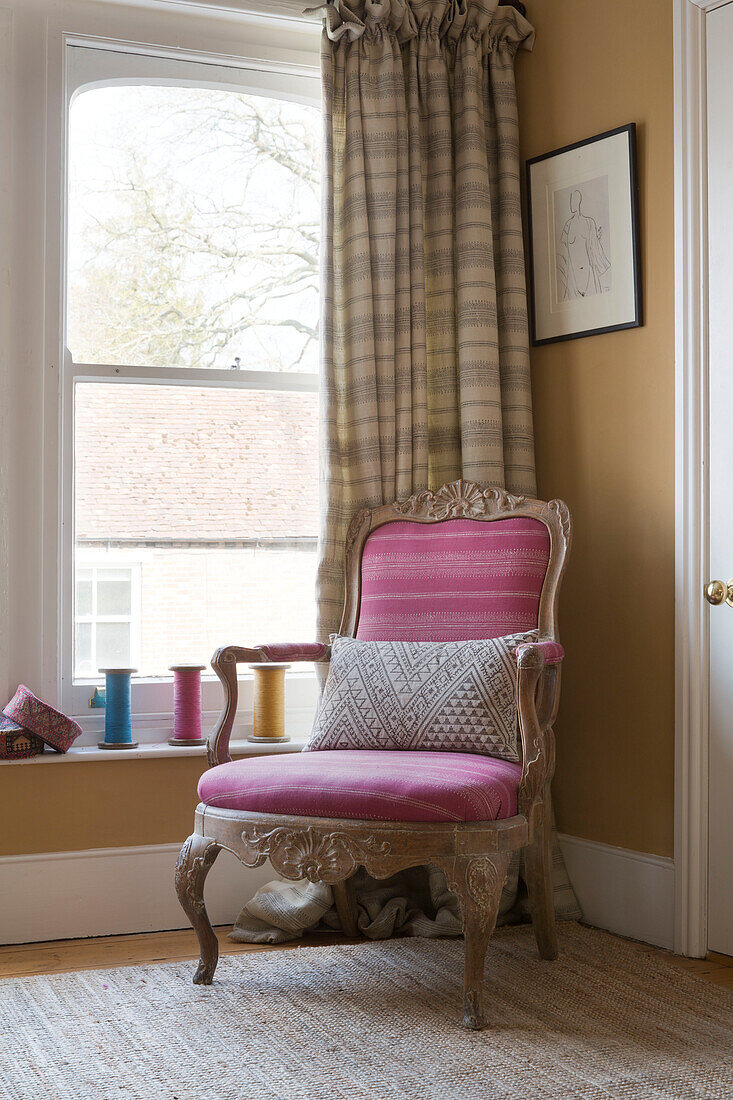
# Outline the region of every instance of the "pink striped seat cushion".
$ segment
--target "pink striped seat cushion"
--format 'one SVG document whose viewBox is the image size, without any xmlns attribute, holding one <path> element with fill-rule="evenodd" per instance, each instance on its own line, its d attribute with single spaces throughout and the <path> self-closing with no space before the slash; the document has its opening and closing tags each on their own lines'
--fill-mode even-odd
<svg viewBox="0 0 733 1100">
<path fill-rule="evenodd" d="M 202 774 L 197 791 L 203 804 L 224 808 L 267 813 L 364 820 L 453 822 L 503 819 L 516 815 L 521 764 L 470 753 L 421 751 L 329 750 L 248 758 L 220 765 Z"/>
<path fill-rule="evenodd" d="M 372 532 L 364 546 L 361 570 L 362 588 L 357 639 L 372 641 L 445 641 L 493 638 L 537 628 L 539 601 L 549 559 L 550 545 L 549 532 L 542 522 L 525 516 L 491 521 L 453 519 L 425 525 L 407 521 L 393 521 Z"/>
</svg>

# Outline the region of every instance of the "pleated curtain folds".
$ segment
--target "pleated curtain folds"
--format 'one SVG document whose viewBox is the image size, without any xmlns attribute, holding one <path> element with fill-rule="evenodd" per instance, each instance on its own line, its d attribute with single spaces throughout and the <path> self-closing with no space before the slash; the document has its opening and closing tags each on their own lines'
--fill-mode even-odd
<svg viewBox="0 0 733 1100">
<path fill-rule="evenodd" d="M 343 551 L 347 525 L 358 508 L 379 505 L 461 476 L 533 495 L 535 484 L 525 273 L 520 197 L 520 170 L 514 66 L 516 51 L 533 47 L 534 29 L 514 8 L 485 0 L 357 0 L 326 5 L 322 52 L 324 126 L 322 350 L 322 522 L 318 595 L 321 638 L 338 627 L 343 599 Z"/>
</svg>

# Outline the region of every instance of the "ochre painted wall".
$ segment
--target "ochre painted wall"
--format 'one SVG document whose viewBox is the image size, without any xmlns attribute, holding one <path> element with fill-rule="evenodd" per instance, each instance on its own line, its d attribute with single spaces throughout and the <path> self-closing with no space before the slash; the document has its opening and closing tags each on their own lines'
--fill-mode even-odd
<svg viewBox="0 0 733 1100">
<path fill-rule="evenodd" d="M 533 349 L 533 379 L 540 495 L 566 498 L 575 516 L 575 542 L 562 600 L 561 631 L 568 653 L 558 725 L 557 813 L 560 830 L 582 837 L 668 856 L 672 851 L 673 799 L 673 333 L 673 161 L 672 0 L 561 0 L 530 0 L 530 16 L 538 31 L 534 54 L 517 58 L 523 158 L 634 120 L 638 124 L 645 326 L 640 329 Z M 200 756 L 190 760 L 114 761 L 78 765 L 54 763 L 0 768 L 0 855 L 182 841 L 190 831 L 197 779 L 206 762 Z"/>
<path fill-rule="evenodd" d="M 192 831 L 198 778 L 207 766 L 205 756 L 190 758 L 175 757 L 171 759 L 95 761 L 76 763 L 54 761 L 0 767 L 0 856 L 32 853 L 182 842 Z"/>
<path fill-rule="evenodd" d="M 674 673 L 674 422 L 673 183 L 673 0 L 528 0 L 529 16 L 538 31 L 534 53 L 517 57 L 518 89 L 523 160 L 632 121 L 638 124 L 641 239 L 645 322 L 643 328 L 543 346 L 532 350 L 533 387 L 539 495 L 565 498 L 574 515 L 574 544 L 562 597 L 560 627 L 567 653 L 558 733 L 558 767 L 555 787 L 558 827 L 569 834 L 641 851 L 671 855 L 673 847 Z"/>
</svg>

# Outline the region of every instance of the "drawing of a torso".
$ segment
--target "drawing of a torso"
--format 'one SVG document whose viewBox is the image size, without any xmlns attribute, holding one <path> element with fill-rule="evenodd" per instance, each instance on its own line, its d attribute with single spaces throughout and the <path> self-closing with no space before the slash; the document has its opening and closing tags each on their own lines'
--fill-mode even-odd
<svg viewBox="0 0 733 1100">
<path fill-rule="evenodd" d="M 582 207 L 583 201 L 582 191 L 575 189 L 570 194 L 570 216 L 565 223 L 561 234 L 559 252 L 557 259 L 558 297 L 562 300 L 578 299 L 606 292 L 608 287 L 602 277 L 609 271 L 611 265 L 604 249 L 601 237 L 602 229 L 593 217 L 584 215 Z"/>
</svg>

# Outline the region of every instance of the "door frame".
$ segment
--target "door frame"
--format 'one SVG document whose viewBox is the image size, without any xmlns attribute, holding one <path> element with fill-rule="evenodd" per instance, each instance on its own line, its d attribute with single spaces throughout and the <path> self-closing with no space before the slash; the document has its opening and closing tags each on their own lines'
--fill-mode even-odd
<svg viewBox="0 0 733 1100">
<path fill-rule="evenodd" d="M 675 952 L 701 958 L 707 951 L 708 870 L 709 678 L 708 608 L 703 599 L 703 586 L 707 580 L 709 500 L 708 469 L 709 441 L 708 398 L 709 373 L 707 327 L 708 312 L 707 185 L 707 74 L 706 15 L 733 0 L 674 0 L 675 285 L 675 479 L 676 501 L 675 532 L 676 553 L 675 570 L 676 689 L 675 712 Z"/>
</svg>

